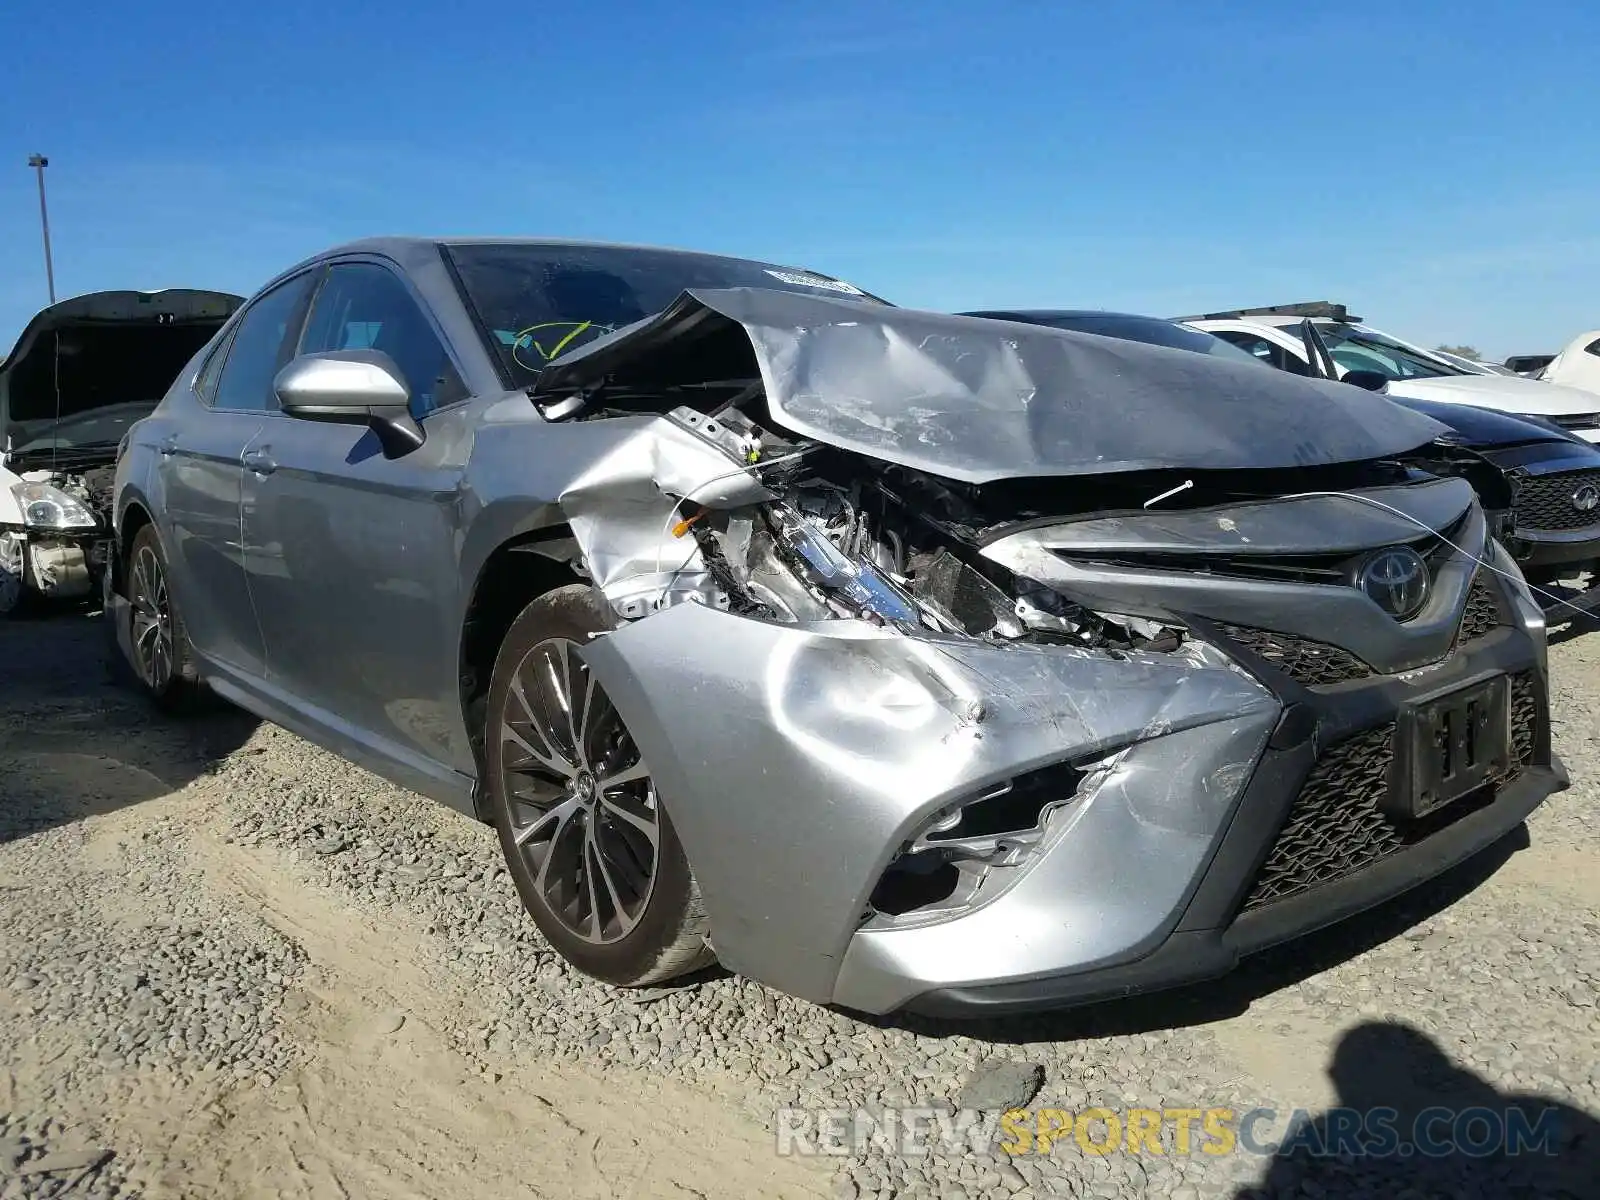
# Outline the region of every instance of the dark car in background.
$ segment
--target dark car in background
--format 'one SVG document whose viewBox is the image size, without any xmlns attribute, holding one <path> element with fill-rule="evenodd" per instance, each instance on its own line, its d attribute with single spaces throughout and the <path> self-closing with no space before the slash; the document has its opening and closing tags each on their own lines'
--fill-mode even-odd
<svg viewBox="0 0 1600 1200">
<path fill-rule="evenodd" d="M 1452 432 L 1439 440 L 1437 469 L 1471 479 L 1498 535 L 1531 583 L 1543 585 L 1562 580 L 1583 580 L 1592 586 L 1576 594 L 1541 597 L 1548 616 L 1555 621 L 1600 604 L 1600 593 L 1593 586 L 1600 568 L 1600 448 L 1550 421 L 1483 408 L 1389 395 L 1389 400 L 1449 425 Z M 1098 310 L 991 310 L 967 314 L 1161 345 L 1227 359 L 1274 365 L 1214 334 L 1163 318 Z M 1356 372 L 1346 382 L 1384 392 L 1383 379 Z M 1313 327 L 1307 354 L 1314 364 L 1322 357 Z"/>
</svg>

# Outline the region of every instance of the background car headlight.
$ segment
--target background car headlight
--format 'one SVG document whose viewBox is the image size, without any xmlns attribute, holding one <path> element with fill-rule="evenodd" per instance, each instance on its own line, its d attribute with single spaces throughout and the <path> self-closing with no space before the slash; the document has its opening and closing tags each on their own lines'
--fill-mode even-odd
<svg viewBox="0 0 1600 1200">
<path fill-rule="evenodd" d="M 12 489 L 23 515 L 26 527 L 56 530 L 92 529 L 98 526 L 97 518 L 79 499 L 49 484 L 24 482 L 16 485 Z"/>
</svg>

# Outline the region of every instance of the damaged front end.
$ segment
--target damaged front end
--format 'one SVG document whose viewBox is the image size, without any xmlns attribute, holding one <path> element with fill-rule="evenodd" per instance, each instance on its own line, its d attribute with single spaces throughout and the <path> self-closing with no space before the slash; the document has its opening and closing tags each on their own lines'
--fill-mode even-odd
<svg viewBox="0 0 1600 1200">
<path fill-rule="evenodd" d="M 551 415 L 572 421 L 643 415 L 559 497 L 573 536 L 570 564 L 606 597 L 620 623 L 583 652 L 643 752 L 696 872 L 724 965 L 806 998 L 883 1013 L 909 1003 L 982 1008 L 998 989 L 1022 1005 L 1076 995 L 1076 981 L 1143 960 L 1168 941 L 1208 885 L 1227 839 L 1256 838 L 1260 863 L 1323 748 L 1394 720 L 1396 690 L 1445 684 L 1491 661 L 1532 678 L 1531 736 L 1500 782 L 1549 768 L 1536 606 L 1477 564 L 1494 556 L 1469 485 L 1420 473 L 1403 459 L 1435 436 L 1434 422 L 1356 399 L 1320 431 L 1270 413 L 1175 455 L 1172 422 L 1205 425 L 1204 398 L 1174 408 L 1158 432 L 1095 416 L 1075 395 L 1110 378 L 1155 417 L 1178 378 L 1247 406 L 1263 372 L 1208 377 L 1181 354 L 1038 331 L 998 338 L 988 323 L 803 298 L 725 293 L 687 297 L 677 308 L 556 362 L 533 391 Z M 1366 563 L 1392 549 L 1425 564 L 1430 585 L 1410 612 L 1387 612 L 1361 584 Z M 1226 967 L 1225 936 L 1251 880 L 1241 877 L 1216 912 L 1206 973 Z"/>
<path fill-rule="evenodd" d="M 17 463 L 24 471 L 9 487 L 9 496 L 0 497 L 0 616 L 14 612 L 31 592 L 50 599 L 69 600 L 90 596 L 106 564 L 110 545 L 110 501 L 114 468 L 107 466 L 77 472 L 60 470 L 26 470 L 26 463 Z"/>
</svg>

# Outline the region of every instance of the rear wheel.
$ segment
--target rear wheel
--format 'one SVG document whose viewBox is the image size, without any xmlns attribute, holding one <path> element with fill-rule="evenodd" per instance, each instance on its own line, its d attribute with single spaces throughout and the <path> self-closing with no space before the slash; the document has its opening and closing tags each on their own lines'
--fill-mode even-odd
<svg viewBox="0 0 1600 1200">
<path fill-rule="evenodd" d="M 126 571 L 131 617 L 132 667 L 140 688 L 161 708 L 179 709 L 193 700 L 197 680 L 192 653 L 175 599 L 169 587 L 166 559 L 154 526 L 146 524 L 138 531 L 129 549 Z"/>
<path fill-rule="evenodd" d="M 486 706 L 485 748 L 491 809 L 510 873 L 526 908 L 552 946 L 579 969 L 609 983 L 638 987 L 683 974 L 712 961 L 698 886 L 647 767 L 620 714 L 580 657 L 580 648 L 613 624 L 608 611 L 590 587 L 574 585 L 556 589 L 528 605 L 514 622 L 497 655 Z"/>
</svg>

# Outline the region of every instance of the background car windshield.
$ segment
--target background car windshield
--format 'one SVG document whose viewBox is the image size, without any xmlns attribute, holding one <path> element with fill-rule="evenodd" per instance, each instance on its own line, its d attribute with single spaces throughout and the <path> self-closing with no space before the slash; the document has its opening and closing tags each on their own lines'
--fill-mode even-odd
<svg viewBox="0 0 1600 1200">
<path fill-rule="evenodd" d="M 1392 380 L 1447 377 L 1465 375 L 1469 372 L 1453 368 L 1416 349 L 1382 335 L 1343 324 L 1318 327 L 1332 356 L 1339 365 L 1348 370 L 1378 371 Z"/>
<path fill-rule="evenodd" d="M 1034 322 L 1057 328 L 1169 347 L 1207 354 L 1232 361 L 1261 362 L 1257 357 L 1209 333 L 1190 329 L 1170 321 L 1115 314 L 1092 314 L 1059 314 L 1038 317 Z"/>
<path fill-rule="evenodd" d="M 519 387 L 530 384 L 549 361 L 589 341 L 663 310 L 686 289 L 756 287 L 882 303 L 853 286 L 816 273 L 751 261 L 675 251 L 606 247 L 471 243 L 445 246 L 467 299 L 481 321 L 490 348 Z"/>
</svg>

